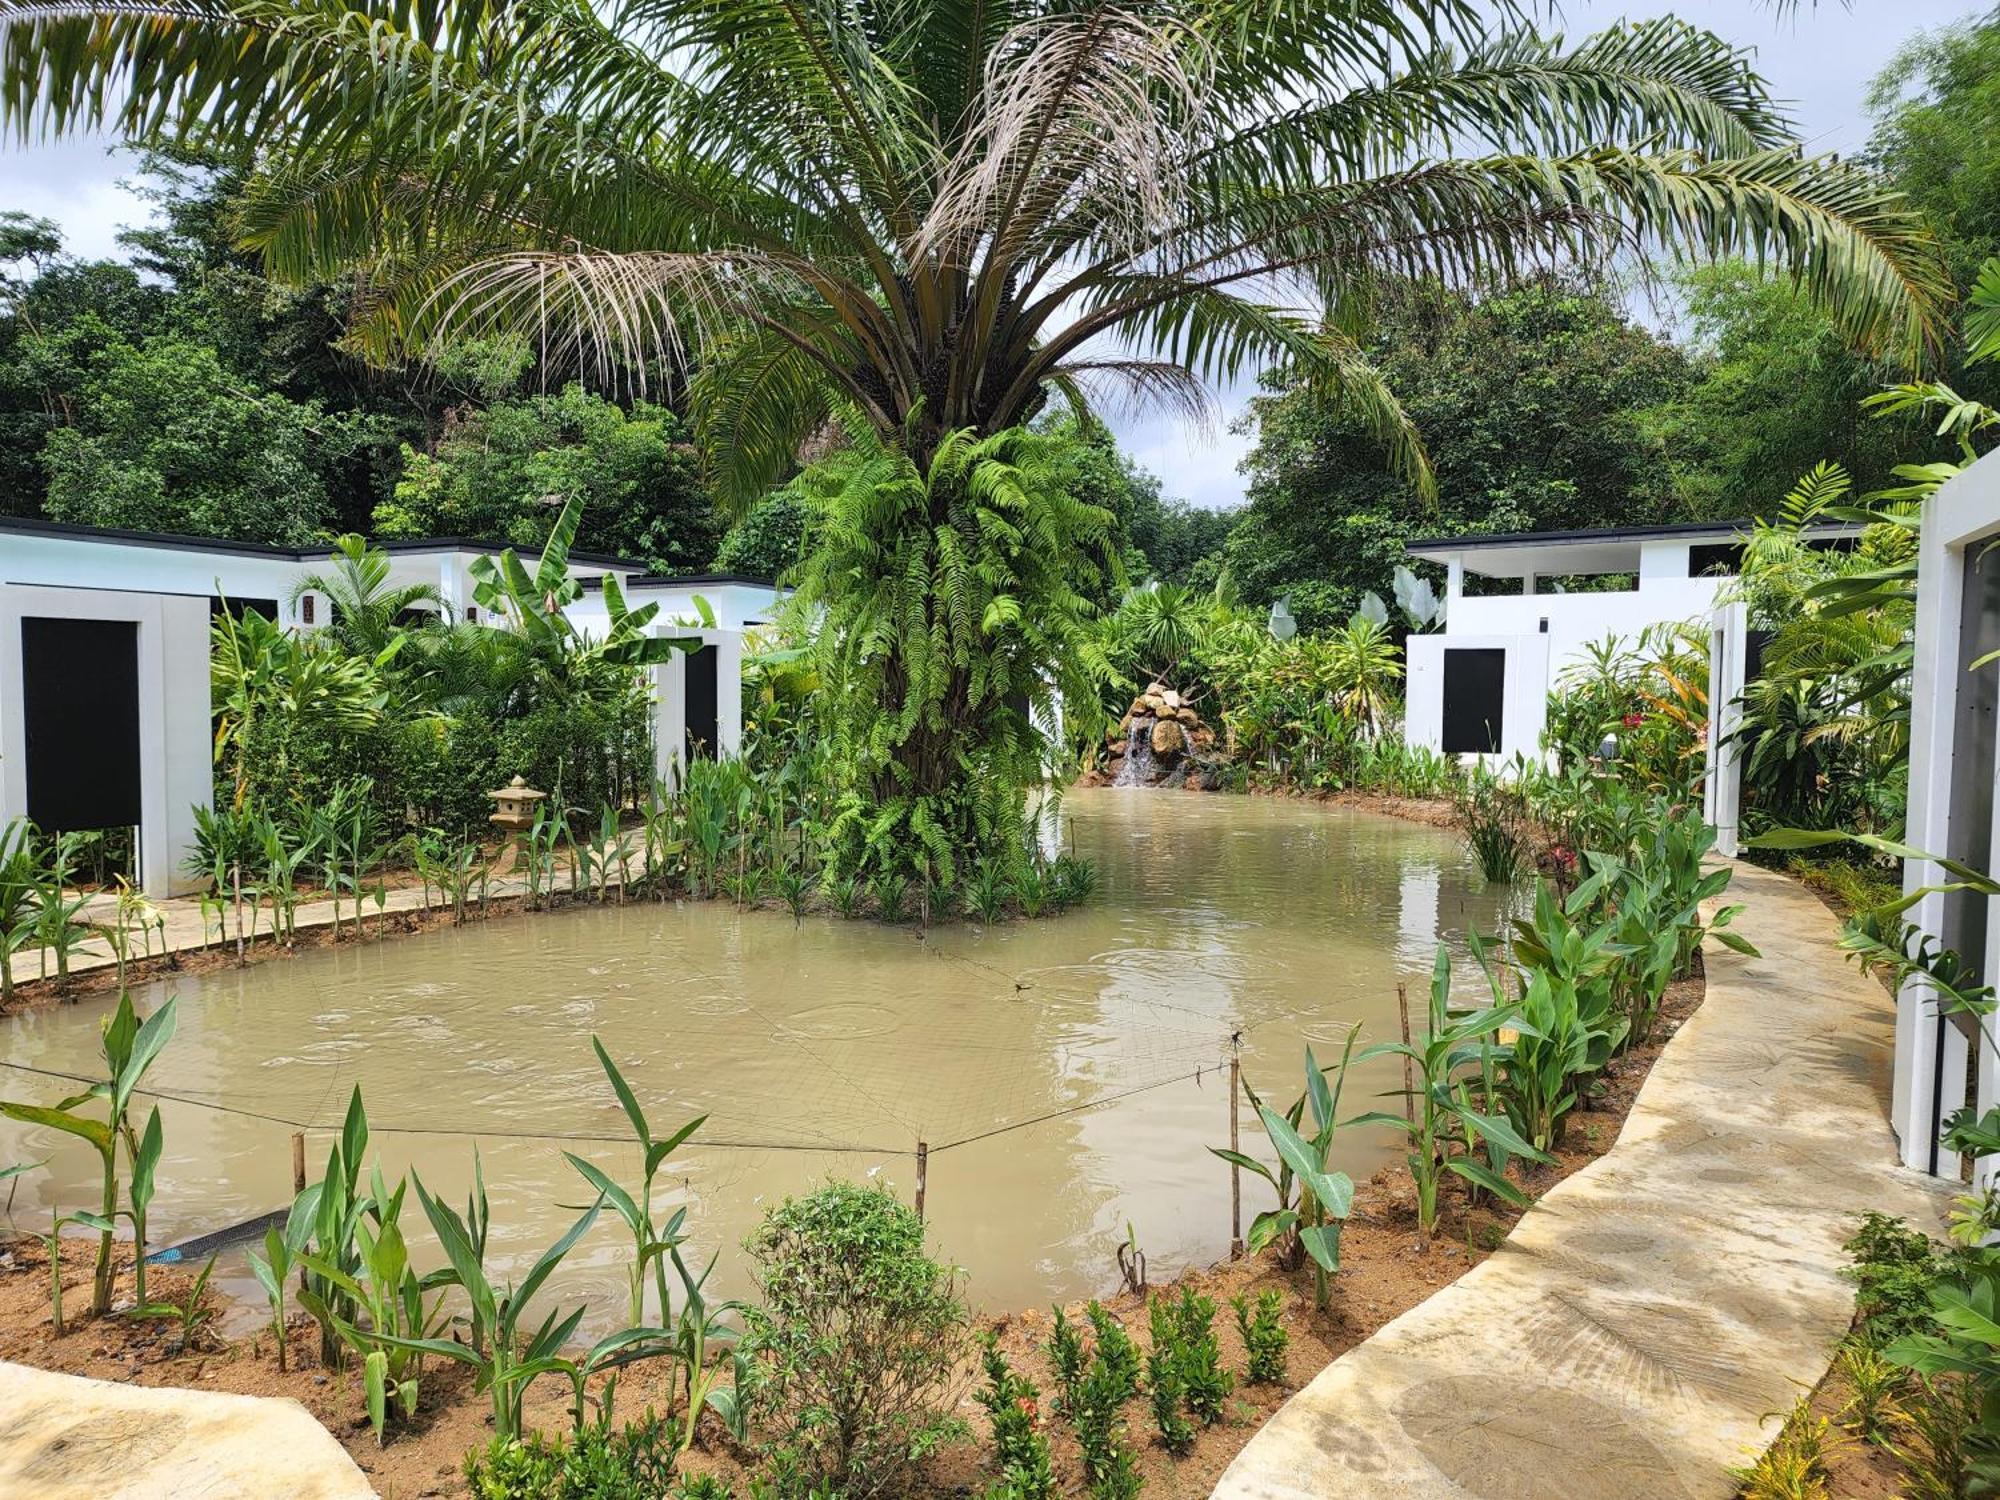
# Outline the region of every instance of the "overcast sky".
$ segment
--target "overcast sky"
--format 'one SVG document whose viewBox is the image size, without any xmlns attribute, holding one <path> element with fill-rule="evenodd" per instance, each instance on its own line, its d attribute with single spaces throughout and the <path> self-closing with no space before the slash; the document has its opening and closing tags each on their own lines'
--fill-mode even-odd
<svg viewBox="0 0 2000 1500">
<path fill-rule="evenodd" d="M 1759 68 L 1794 116 L 1810 149 L 1850 152 L 1863 144 L 1869 131 L 1862 101 L 1871 78 L 1909 37 L 1984 9 L 1958 0 L 1854 0 L 1846 9 L 1830 0 L 1784 8 L 1751 0 L 1625 0 L 1567 0 L 1561 29 L 1577 35 L 1621 18 L 1672 13 L 1755 49 Z M 149 206 L 119 186 L 130 162 L 99 143 L 68 143 L 58 146 L 0 147 L 0 206 L 53 219 L 63 226 L 70 251 L 81 256 L 118 255 L 117 231 L 146 220 Z M 1126 416 L 1113 420 L 1123 444 L 1138 462 L 1162 476 L 1167 493 L 1217 507 L 1241 502 L 1243 480 L 1237 470 L 1248 441 L 1228 431 L 1252 386 L 1220 393 L 1221 424 L 1213 431 L 1192 431 L 1176 416 Z"/>
</svg>

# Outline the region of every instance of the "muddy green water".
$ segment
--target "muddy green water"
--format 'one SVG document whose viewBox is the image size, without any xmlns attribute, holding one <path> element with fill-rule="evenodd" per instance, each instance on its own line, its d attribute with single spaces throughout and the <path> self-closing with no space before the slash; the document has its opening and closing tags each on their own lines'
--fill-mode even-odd
<svg viewBox="0 0 2000 1500">
<path fill-rule="evenodd" d="M 1114 1247 L 1131 1223 L 1157 1277 L 1227 1252 L 1228 1170 L 1205 1149 L 1227 1140 L 1229 1037 L 1240 1033 L 1245 1074 L 1259 1090 L 1294 1096 L 1307 1043 L 1329 1058 L 1357 1023 L 1365 1040 L 1394 1033 L 1399 977 L 1420 1007 L 1436 943 L 1497 928 L 1510 893 L 1486 886 L 1454 834 L 1355 811 L 1273 800 L 1110 789 L 1070 794 L 1057 836 L 1098 865 L 1101 894 L 1086 910 L 1033 922 L 917 930 L 700 905 L 647 904 L 517 917 L 179 980 L 180 1032 L 149 1078 L 163 1090 L 247 1113 L 163 1103 L 167 1148 L 153 1224 L 159 1242 L 220 1228 L 289 1201 L 289 1123 L 306 1122 L 314 1172 L 354 1085 L 363 1087 L 385 1173 L 415 1168 L 433 1191 L 462 1204 L 476 1147 L 492 1199 L 492 1259 L 522 1269 L 587 1199 L 565 1149 L 631 1181 L 638 1155 L 588 1042 L 595 1032 L 623 1066 L 659 1130 L 704 1112 L 709 1122 L 669 1170 L 699 1251 L 721 1250 L 718 1285 L 746 1289 L 737 1248 L 764 1206 L 838 1174 L 913 1188 L 916 1143 L 929 1142 L 928 1214 L 940 1252 L 966 1268 L 973 1300 L 996 1309 L 1082 1295 L 1115 1285 Z M 56 1136 L 0 1123 L 0 1161 L 51 1156 L 51 1169 L 21 1181 L 11 1215 L 16 1226 L 46 1225 L 49 1206 L 94 1202 L 94 1159 Z M 107 1004 L 101 998 L 0 1021 L 0 1060 L 89 1073 Z M 590 1329 L 608 1327 L 623 1311 L 624 1231 L 607 1214 L 552 1285 L 563 1298 L 591 1297 Z M 1359 1178 L 1390 1158 L 1385 1134 L 1356 1130 L 1344 1140 L 1342 1165 Z M 1350 1084 L 1349 1109 L 1400 1080 L 1395 1064 L 1376 1064 Z M 53 1102 L 62 1086 L 0 1068 L 6 1096 Z M 232 1290 L 257 1295 L 238 1256 L 217 1269 Z M 1245 1110 L 1245 1149 L 1267 1152 Z M 1246 1180 L 1245 1221 L 1265 1201 Z M 154 984 L 139 999 L 150 1008 L 169 991 Z"/>
</svg>

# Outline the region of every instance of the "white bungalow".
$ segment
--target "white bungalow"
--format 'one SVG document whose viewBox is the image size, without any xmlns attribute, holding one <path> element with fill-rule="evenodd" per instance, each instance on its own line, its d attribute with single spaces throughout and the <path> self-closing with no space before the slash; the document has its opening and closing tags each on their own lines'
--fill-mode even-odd
<svg viewBox="0 0 2000 1500">
<path fill-rule="evenodd" d="M 291 597 L 301 576 L 329 567 L 326 548 L 284 549 L 210 538 L 125 531 L 0 516 L 0 823 L 22 815 L 49 829 L 138 827 L 139 882 L 155 895 L 186 886 L 179 867 L 193 842 L 193 809 L 211 800 L 209 622 L 222 608 L 251 609 L 302 631 L 327 623 L 329 602 L 313 592 Z M 740 694 L 724 688 L 738 679 L 744 631 L 767 615 L 779 595 L 767 582 L 739 577 L 665 578 L 628 559 L 573 552 L 570 573 L 589 589 L 607 574 L 617 575 L 631 603 L 662 602 L 655 634 L 701 638 L 701 647 L 656 670 L 655 728 L 663 775 L 686 753 L 734 755 L 741 746 Z M 393 585 L 430 584 L 454 618 L 480 621 L 469 570 L 476 557 L 501 551 L 496 545 L 448 538 L 386 543 Z M 587 592 L 571 616 L 585 632 L 604 619 L 600 595 Z M 709 602 L 715 626 L 694 628 L 696 593 Z"/>
<path fill-rule="evenodd" d="M 1735 851 L 1738 770 L 1735 746 L 1725 738 L 1762 638 L 1747 627 L 1742 604 L 1720 602 L 1740 563 L 1743 521 L 1554 532 L 1472 535 L 1413 542 L 1405 550 L 1446 569 L 1446 623 L 1443 632 L 1411 636 L 1407 643 L 1406 741 L 1444 754 L 1539 759 L 1549 695 L 1566 669 L 1584 659 L 1589 646 L 1615 636 L 1629 647 L 1650 627 L 1685 622 L 1711 633 L 1710 747 L 1707 808 L 1725 853 Z M 1546 580 L 1631 574 L 1632 587 L 1590 592 L 1552 592 Z M 1829 523 L 1812 528 L 1811 538 L 1833 546 L 1859 532 L 1855 525 Z M 1467 575 L 1511 584 L 1506 593 L 1467 593 Z"/>
</svg>

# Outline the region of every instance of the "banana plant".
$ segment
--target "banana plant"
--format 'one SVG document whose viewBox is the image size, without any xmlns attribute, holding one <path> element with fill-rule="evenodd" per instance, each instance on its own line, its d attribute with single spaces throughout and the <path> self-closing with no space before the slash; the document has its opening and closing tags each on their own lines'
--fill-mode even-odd
<svg viewBox="0 0 2000 1500">
<path fill-rule="evenodd" d="M 560 1350 L 568 1343 L 587 1309 L 580 1305 L 565 1317 L 554 1311 L 524 1340 L 525 1316 L 538 1290 L 597 1219 L 602 1203 L 593 1204 L 559 1240 L 546 1249 L 517 1288 L 512 1282 L 496 1287 L 483 1267 L 483 1245 L 476 1241 L 473 1227 L 446 1203 L 430 1194 L 417 1174 L 412 1175 L 418 1199 L 449 1261 L 449 1270 L 437 1274 L 432 1281 L 460 1286 L 468 1298 L 472 1344 L 436 1337 L 381 1336 L 383 1343 L 457 1361 L 475 1370 L 475 1390 L 491 1394 L 495 1436 L 502 1440 L 519 1437 L 525 1391 L 537 1376 L 563 1369 Z"/>
<path fill-rule="evenodd" d="M 91 1305 L 92 1315 L 101 1317 L 110 1311 L 112 1289 L 114 1221 L 118 1214 L 118 1153 L 121 1140 L 130 1139 L 125 1117 L 132 1097 L 145 1074 L 174 1033 L 176 1001 L 171 997 L 141 1024 L 127 992 L 121 993 L 117 1008 L 103 1033 L 100 1050 L 109 1076 L 103 1081 L 50 1107 L 0 1100 L 0 1114 L 24 1124 L 53 1129 L 86 1141 L 98 1154 L 103 1175 L 100 1208 L 88 1218 L 71 1214 L 70 1222 L 88 1222 L 100 1236 Z M 94 1100 L 106 1101 L 106 1118 L 99 1119 L 78 1112 Z"/>
<path fill-rule="evenodd" d="M 1419 1073 L 1412 1116 L 1381 1111 L 1368 1112 L 1343 1123 L 1388 1125 L 1403 1133 L 1408 1145 L 1407 1161 L 1418 1196 L 1418 1247 L 1426 1248 L 1436 1225 L 1439 1189 L 1447 1172 L 1510 1203 L 1524 1207 L 1529 1200 L 1513 1182 L 1470 1154 L 1469 1146 L 1492 1141 L 1513 1157 L 1547 1163 L 1553 1158 L 1519 1135 L 1506 1118 L 1474 1109 L 1468 1091 L 1458 1088 L 1460 1070 L 1479 1062 L 1479 1041 L 1504 1028 L 1521 1026 L 1519 1006 L 1497 1005 L 1456 1013 L 1450 1003 L 1451 969 L 1449 950 L 1440 943 L 1432 971 L 1427 1034 L 1421 1043 L 1386 1042 L 1374 1044 L 1351 1056 L 1356 1064 L 1389 1055 L 1411 1059 Z"/>
<path fill-rule="evenodd" d="M 249 1251 L 248 1259 L 253 1273 L 264 1290 L 272 1310 L 272 1323 L 279 1373 L 286 1372 L 288 1359 L 287 1286 L 312 1233 L 316 1201 L 303 1192 L 294 1200 L 282 1231 L 274 1224 L 266 1227 L 263 1243 L 264 1255 Z"/>
<path fill-rule="evenodd" d="M 592 1036 L 592 1046 L 641 1147 L 643 1168 L 640 1193 L 637 1199 L 596 1166 L 571 1152 L 564 1156 L 599 1195 L 599 1202 L 610 1206 L 633 1236 L 634 1258 L 628 1270 L 629 1320 L 634 1326 L 644 1324 L 645 1288 L 649 1273 L 655 1283 L 660 1320 L 667 1323 L 671 1312 L 666 1258 L 684 1241 L 685 1206 L 676 1210 L 662 1222 L 655 1221 L 653 1205 L 656 1178 L 672 1154 L 704 1124 L 707 1116 L 696 1117 L 665 1137 L 655 1137 L 642 1105 L 598 1037 Z"/>
<path fill-rule="evenodd" d="M 1278 1195 L 1278 1206 L 1256 1215 L 1245 1243 L 1252 1254 L 1287 1236 L 1293 1236 L 1315 1267 L 1315 1305 L 1322 1311 L 1328 1307 L 1331 1277 L 1339 1271 L 1340 1230 L 1352 1207 L 1353 1184 L 1348 1175 L 1330 1168 L 1340 1094 L 1359 1032 L 1350 1030 L 1337 1070 L 1322 1069 L 1308 1046 L 1305 1063 L 1307 1087 L 1291 1108 L 1282 1116 L 1251 1094 L 1258 1117 L 1280 1160 L 1277 1171 L 1242 1153 L 1226 1148 L 1210 1148 L 1214 1155 L 1265 1179 Z M 1316 1131 L 1309 1140 L 1299 1132 L 1309 1105 Z M 1337 1071 L 1336 1083 L 1329 1087 L 1327 1072 Z M 1291 1199 L 1294 1181 L 1300 1190 L 1296 1203 Z"/>
</svg>

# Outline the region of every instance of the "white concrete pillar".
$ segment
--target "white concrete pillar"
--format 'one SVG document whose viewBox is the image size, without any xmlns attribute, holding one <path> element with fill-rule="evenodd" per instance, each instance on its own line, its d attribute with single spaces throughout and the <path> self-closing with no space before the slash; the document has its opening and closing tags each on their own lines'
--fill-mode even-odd
<svg viewBox="0 0 2000 1500">
<path fill-rule="evenodd" d="M 1448 601 L 1456 601 L 1462 596 L 1464 580 L 1464 563 L 1462 555 L 1454 554 L 1447 559 L 1446 596 Z"/>
<path fill-rule="evenodd" d="M 742 754 L 743 721 L 742 708 L 742 666 L 744 639 L 742 631 L 704 631 L 705 639 L 716 646 L 716 678 L 718 753 L 721 758 L 736 758 Z"/>
</svg>

